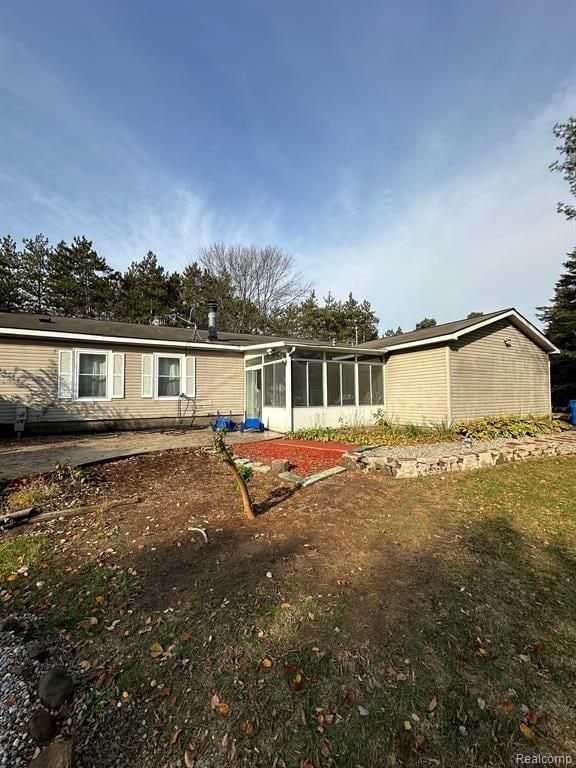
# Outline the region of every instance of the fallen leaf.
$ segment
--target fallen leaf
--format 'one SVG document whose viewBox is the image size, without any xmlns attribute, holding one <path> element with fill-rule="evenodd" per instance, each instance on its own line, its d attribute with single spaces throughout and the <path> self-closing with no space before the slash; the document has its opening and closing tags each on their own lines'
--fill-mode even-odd
<svg viewBox="0 0 576 768">
<path fill-rule="evenodd" d="M 182 733 L 182 729 L 178 728 L 172 734 L 170 738 L 170 744 L 173 745 L 177 742 Z"/>
<path fill-rule="evenodd" d="M 283 668 L 284 672 L 289 673 L 295 672 L 296 670 L 296 666 L 292 664 L 286 663 L 284 665 L 283 663 Z"/>
<path fill-rule="evenodd" d="M 480 709 L 483 710 L 485 709 L 486 705 L 486 703 L 484 699 L 480 697 L 477 698 L 477 703 Z"/>
<path fill-rule="evenodd" d="M 355 690 L 349 689 L 348 691 L 347 689 L 345 696 L 345 700 L 349 703 L 355 703 L 358 697 L 358 696 Z"/>
<path fill-rule="evenodd" d="M 314 768 L 313 764 L 308 758 L 304 758 L 299 761 L 298 768 Z"/>
<path fill-rule="evenodd" d="M 99 605 L 103 605 L 106 603 L 106 599 L 105 596 L 101 595 L 99 595 L 94 598 L 96 604 Z"/>
<path fill-rule="evenodd" d="M 253 721 L 250 721 L 246 724 L 245 729 L 245 733 L 250 736 L 254 734 L 255 729 L 255 725 Z"/>
<path fill-rule="evenodd" d="M 212 710 L 216 709 L 220 703 L 220 699 L 217 693 L 213 691 L 212 691 L 210 695 L 210 705 Z"/>
<path fill-rule="evenodd" d="M 284 610 L 287 610 L 291 608 L 291 604 L 288 602 L 283 602 L 282 604 L 281 602 L 280 608 Z"/>
<path fill-rule="evenodd" d="M 224 702 L 220 702 L 217 706 L 216 708 L 219 712 L 220 714 L 224 715 L 228 715 L 230 711 L 230 706 Z"/>
<path fill-rule="evenodd" d="M 184 754 L 184 760 L 186 768 L 194 768 L 195 763 L 198 752 L 193 745 L 189 745 Z"/>
<path fill-rule="evenodd" d="M 412 728 L 411 722 L 409 720 L 405 720 L 404 723 L 404 728 L 406 731 L 410 731 Z"/>
<path fill-rule="evenodd" d="M 511 712 L 512 711 L 514 707 L 513 702 L 509 699 L 508 699 L 501 701 L 500 706 L 503 710 L 507 712 Z"/>
<path fill-rule="evenodd" d="M 300 691 L 302 687 L 303 682 L 303 678 L 301 674 L 297 673 L 294 677 L 293 680 L 293 687 L 294 691 Z"/>
<path fill-rule="evenodd" d="M 437 708 L 438 702 L 436 697 L 434 696 L 429 703 L 427 708 L 428 712 L 432 712 Z"/>
<path fill-rule="evenodd" d="M 530 741 L 535 741 L 536 737 L 534 731 L 526 724 L 521 722 L 519 725 L 519 729 L 525 738 Z"/>
<path fill-rule="evenodd" d="M 271 668 L 273 664 L 272 660 L 268 658 L 265 658 L 261 660 L 259 664 L 259 668 L 263 667 L 264 668 Z"/>
<path fill-rule="evenodd" d="M 360 716 L 368 716 L 369 714 L 369 710 L 362 705 L 357 705 L 357 710 Z"/>
<path fill-rule="evenodd" d="M 150 647 L 150 654 L 152 658 L 157 658 L 161 656 L 164 652 L 164 650 L 161 644 L 157 642 L 154 642 Z"/>
</svg>

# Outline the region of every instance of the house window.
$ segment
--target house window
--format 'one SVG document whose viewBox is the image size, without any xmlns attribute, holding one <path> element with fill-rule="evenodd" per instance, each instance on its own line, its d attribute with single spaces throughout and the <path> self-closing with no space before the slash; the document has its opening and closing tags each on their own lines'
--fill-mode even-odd
<svg viewBox="0 0 576 768">
<path fill-rule="evenodd" d="M 358 364 L 358 371 L 359 399 L 359 405 L 384 405 L 384 393 L 383 366 L 380 364 Z"/>
<path fill-rule="evenodd" d="M 280 362 L 263 366 L 264 384 L 264 407 L 285 407 L 286 403 L 286 366 L 284 362 Z"/>
<path fill-rule="evenodd" d="M 294 360 L 292 364 L 292 377 L 293 399 L 295 407 L 314 407 L 323 406 L 323 365 L 321 361 L 312 360 L 308 361 L 300 360 Z"/>
<path fill-rule="evenodd" d="M 158 356 L 157 361 L 157 397 L 178 397 L 183 389 L 181 385 L 182 373 L 181 358 L 172 356 Z"/>
<path fill-rule="evenodd" d="M 77 399 L 95 399 L 107 397 L 108 363 L 108 355 L 105 353 L 96 353 L 78 352 L 77 381 Z"/>
<path fill-rule="evenodd" d="M 355 405 L 356 400 L 355 385 L 355 365 L 352 363 L 338 363 L 330 361 L 326 363 L 327 369 L 327 377 L 328 405 L 333 406 Z"/>
<path fill-rule="evenodd" d="M 107 400 L 124 398 L 124 383 L 125 357 L 124 353 L 94 349 L 83 349 L 63 348 L 58 351 L 58 400 Z"/>
</svg>

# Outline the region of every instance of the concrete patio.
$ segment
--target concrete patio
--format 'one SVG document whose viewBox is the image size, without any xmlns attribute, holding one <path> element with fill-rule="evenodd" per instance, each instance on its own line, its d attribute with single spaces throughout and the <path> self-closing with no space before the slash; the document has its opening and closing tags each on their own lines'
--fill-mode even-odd
<svg viewBox="0 0 576 768">
<path fill-rule="evenodd" d="M 198 448 L 211 445 L 212 433 L 208 427 L 203 429 L 177 429 L 158 431 L 118 432 L 114 433 L 35 437 L 0 442 L 0 480 L 12 480 L 33 474 L 45 473 L 53 470 L 57 463 L 79 466 L 120 457 L 179 448 Z M 278 434 L 271 432 L 259 433 L 255 432 L 239 433 L 229 433 L 228 441 L 231 445 L 279 438 Z"/>
</svg>

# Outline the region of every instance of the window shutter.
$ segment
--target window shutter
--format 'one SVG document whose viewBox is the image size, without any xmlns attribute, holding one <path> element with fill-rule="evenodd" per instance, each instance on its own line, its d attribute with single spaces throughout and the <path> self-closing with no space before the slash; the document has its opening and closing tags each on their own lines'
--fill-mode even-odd
<svg viewBox="0 0 576 768">
<path fill-rule="evenodd" d="M 73 395 L 73 350 L 59 350 L 59 357 L 58 390 L 58 399 L 62 400 L 67 399 L 72 399 Z"/>
<path fill-rule="evenodd" d="M 125 370 L 125 357 L 124 353 L 114 352 L 112 354 L 112 399 L 123 399 L 125 396 L 124 392 Z"/>
<path fill-rule="evenodd" d="M 195 397 L 195 365 L 196 361 L 195 357 L 186 357 L 185 364 L 185 394 L 190 397 Z"/>
<path fill-rule="evenodd" d="M 153 354 L 142 354 L 142 398 L 149 398 L 153 397 Z"/>
</svg>

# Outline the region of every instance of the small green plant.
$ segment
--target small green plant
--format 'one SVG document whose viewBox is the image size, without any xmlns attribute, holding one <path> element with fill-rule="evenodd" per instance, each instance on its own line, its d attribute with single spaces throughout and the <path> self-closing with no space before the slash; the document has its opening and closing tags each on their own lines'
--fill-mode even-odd
<svg viewBox="0 0 576 768">
<path fill-rule="evenodd" d="M 462 436 L 478 440 L 489 440 L 497 438 L 508 438 L 512 439 L 543 434 L 550 434 L 568 428 L 565 423 L 554 417 L 547 416 L 537 417 L 531 415 L 521 416 L 511 414 L 511 415 L 492 417 L 488 416 L 460 423 L 456 428 L 457 433 Z"/>
<path fill-rule="evenodd" d="M 89 479 L 89 473 L 79 467 L 66 463 L 61 463 L 57 462 L 55 468 L 52 474 L 55 480 L 62 482 L 67 480 L 71 480 L 76 483 L 85 484 Z"/>
<path fill-rule="evenodd" d="M 254 472 L 253 468 L 251 466 L 243 465 L 238 465 L 238 471 L 241 476 L 246 484 L 249 483 L 253 476 Z"/>
<path fill-rule="evenodd" d="M 381 427 L 385 427 L 392 426 L 390 422 L 386 417 L 385 412 L 383 408 L 378 408 L 372 415 L 375 422 L 376 426 Z"/>
</svg>

